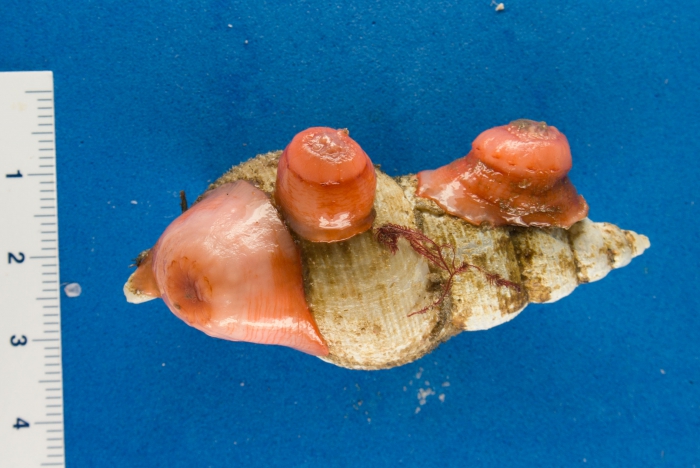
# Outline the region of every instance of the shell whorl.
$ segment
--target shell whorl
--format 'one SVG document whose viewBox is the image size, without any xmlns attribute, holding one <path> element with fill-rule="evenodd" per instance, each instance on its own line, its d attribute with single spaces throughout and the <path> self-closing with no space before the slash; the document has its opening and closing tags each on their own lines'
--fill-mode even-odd
<svg viewBox="0 0 700 468">
<path fill-rule="evenodd" d="M 595 223 L 586 218 L 566 230 L 560 228 L 478 227 L 447 214 L 433 201 L 416 197 L 416 176 L 410 175 L 393 179 L 377 169 L 376 218 L 374 227 L 389 223 L 416 228 L 439 244 L 452 244 L 461 259 L 525 286 L 519 291 L 493 285 L 477 273 L 467 272 L 455 276 L 451 290 L 442 304 L 421 315 L 408 315 L 434 301 L 447 278 L 444 272 L 434 269 L 403 240 L 399 240 L 399 250 L 394 256 L 368 232 L 334 244 L 314 243 L 296 238 L 302 254 L 306 298 L 321 333 L 328 343 L 330 354 L 321 359 L 343 367 L 370 370 L 394 367 L 416 360 L 461 331 L 486 330 L 511 320 L 531 302 L 539 303 L 554 302 L 571 293 L 577 285 L 602 279 L 610 270 L 624 266 L 650 246 L 647 236 L 623 230 L 609 223 Z M 257 156 L 231 169 L 210 186 L 208 190 L 239 179 L 249 180 L 265 192 L 273 196 L 278 162 L 281 150 Z"/>
</svg>

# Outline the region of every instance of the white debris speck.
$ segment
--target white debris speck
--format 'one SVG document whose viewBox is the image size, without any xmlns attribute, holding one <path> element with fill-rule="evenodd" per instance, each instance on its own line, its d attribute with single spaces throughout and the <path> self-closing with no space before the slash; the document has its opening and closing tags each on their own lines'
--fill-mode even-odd
<svg viewBox="0 0 700 468">
<path fill-rule="evenodd" d="M 162 363 L 162 367 L 165 367 L 167 365 L 164 363 Z"/>
<path fill-rule="evenodd" d="M 228 28 L 232 28 L 233 27 L 232 24 L 228 24 L 228 26 L 227 24 Z"/>
<path fill-rule="evenodd" d="M 443 382 L 442 385 L 442 387 L 449 387 L 450 385 L 450 383 L 446 381 L 447 382 Z"/>
<path fill-rule="evenodd" d="M 445 400 L 445 394 L 440 394 L 439 397 L 438 397 L 441 402 L 444 402 Z"/>
<path fill-rule="evenodd" d="M 665 375 L 666 373 L 664 369 L 660 369 L 661 374 Z"/>
<path fill-rule="evenodd" d="M 246 383 L 242 382 L 240 384 L 241 387 L 245 386 L 245 384 Z"/>
<path fill-rule="evenodd" d="M 426 386 L 430 386 L 430 382 L 426 380 L 424 383 Z"/>
<path fill-rule="evenodd" d="M 134 205 L 136 205 L 139 203 L 135 200 L 131 200 L 130 203 Z"/>
<path fill-rule="evenodd" d="M 506 10 L 505 9 L 505 7 L 503 3 L 499 3 L 494 10 L 498 12 Z"/>
<path fill-rule="evenodd" d="M 421 406 L 426 404 L 426 398 L 432 395 L 435 395 L 435 391 L 431 388 L 425 389 L 420 388 L 418 392 L 417 397 Z"/>
<path fill-rule="evenodd" d="M 420 411 L 421 410 L 420 407 L 416 407 L 415 412 L 414 414 L 418 414 Z"/>
<path fill-rule="evenodd" d="M 81 286 L 77 283 L 69 283 L 65 285 L 64 290 L 66 296 L 72 298 L 80 296 L 82 291 Z"/>
<path fill-rule="evenodd" d="M 407 387 L 405 386 L 403 386 L 403 391 L 406 392 L 407 391 Z"/>
<path fill-rule="evenodd" d="M 245 39 L 244 44 L 248 44 L 249 42 L 250 41 L 246 40 Z"/>
<path fill-rule="evenodd" d="M 422 375 L 424 369 L 422 368 L 423 367 L 419 368 L 418 374 L 417 372 L 415 376 L 416 379 L 420 379 Z"/>
</svg>

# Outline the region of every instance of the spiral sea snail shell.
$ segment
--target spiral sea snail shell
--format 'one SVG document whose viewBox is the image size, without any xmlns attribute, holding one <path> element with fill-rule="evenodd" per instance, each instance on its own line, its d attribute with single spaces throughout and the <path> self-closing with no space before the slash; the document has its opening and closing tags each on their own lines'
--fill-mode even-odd
<svg viewBox="0 0 700 468">
<path fill-rule="evenodd" d="M 485 330 L 511 320 L 530 302 L 554 302 L 571 293 L 577 285 L 601 279 L 612 269 L 622 267 L 650 246 L 647 238 L 607 223 L 595 223 L 585 218 L 573 224 L 568 230 L 558 227 L 478 226 L 446 213 L 436 202 L 416 195 L 418 180 L 413 174 L 392 179 L 376 168 L 376 189 L 373 206 L 375 213 L 374 227 L 401 226 L 430 238 L 438 245 L 452 245 L 455 263 L 465 262 L 522 287 L 512 288 L 499 286 L 479 271 L 470 270 L 453 277 L 416 252 L 408 240 L 398 239 L 395 254 L 385 247 L 371 229 L 339 242 L 313 242 L 299 236 L 294 240 L 301 255 L 303 288 L 306 302 L 328 353 L 304 350 L 336 365 L 354 369 L 383 369 L 405 364 L 421 357 L 449 338 L 463 331 Z M 237 181 L 249 181 L 268 196 L 274 196 L 281 151 L 258 156 L 233 168 L 209 187 L 208 194 Z M 141 265 L 123 287 L 128 301 L 137 302 L 154 298 L 154 280 L 145 277 L 154 269 L 147 253 L 141 256 Z M 443 299 L 438 301 L 448 280 L 451 285 Z M 206 194 L 190 211 L 209 198 Z M 425 314 L 413 313 L 425 309 Z"/>
</svg>

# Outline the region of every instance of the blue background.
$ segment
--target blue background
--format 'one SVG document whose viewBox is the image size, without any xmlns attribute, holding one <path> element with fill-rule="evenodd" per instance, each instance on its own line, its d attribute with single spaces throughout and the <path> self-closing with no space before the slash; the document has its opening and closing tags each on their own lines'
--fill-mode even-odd
<svg viewBox="0 0 700 468">
<path fill-rule="evenodd" d="M 53 70 L 56 102 L 61 279 L 82 284 L 82 297 L 62 300 L 67 463 L 69 467 L 388 466 L 700 466 L 700 352 L 698 196 L 700 115 L 700 4 L 696 2 L 627 0 L 581 2 L 505 0 L 505 11 L 497 14 L 487 0 L 463 2 L 303 1 L 286 5 L 271 1 L 51 1 L 3 0 L 0 10 L 0 71 Z M 437 167 L 467 153 L 472 140 L 484 129 L 523 117 L 547 121 L 567 134 L 575 157 L 571 178 L 591 206 L 590 217 L 649 235 L 653 247 L 626 267 L 556 303 L 529 307 L 513 321 L 490 331 L 461 334 L 418 362 L 388 371 L 368 372 L 344 370 L 288 349 L 214 340 L 182 324 L 159 300 L 139 306 L 126 304 L 121 290 L 134 255 L 151 245 L 179 211 L 178 190 L 186 190 L 191 199 L 229 167 L 264 151 L 283 148 L 295 133 L 309 126 L 347 127 L 373 160 L 393 175 Z M 437 392 L 420 407 L 417 389 L 430 387 Z"/>
</svg>

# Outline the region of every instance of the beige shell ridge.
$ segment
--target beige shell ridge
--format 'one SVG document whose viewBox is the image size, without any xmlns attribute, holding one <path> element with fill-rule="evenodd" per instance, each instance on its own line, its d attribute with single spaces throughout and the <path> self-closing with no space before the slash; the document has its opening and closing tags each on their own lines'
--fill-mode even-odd
<svg viewBox="0 0 700 468">
<path fill-rule="evenodd" d="M 396 254 L 379 244 L 371 231 L 337 243 L 314 243 L 296 238 L 302 254 L 306 298 L 321 333 L 328 343 L 330 354 L 322 359 L 342 367 L 370 370 L 395 367 L 418 359 L 446 340 L 462 331 L 486 330 L 511 320 L 531 302 L 554 302 L 571 293 L 577 285 L 602 279 L 612 269 L 624 266 L 650 246 L 646 237 L 607 223 L 597 223 L 584 219 L 567 230 L 556 228 L 498 228 L 478 227 L 447 214 L 432 201 L 415 197 L 415 175 L 404 176 L 393 179 L 377 169 L 376 219 L 374 227 L 390 223 L 418 229 L 439 244 L 449 244 L 455 247 L 456 260 L 468 262 L 524 286 L 519 290 L 490 284 L 482 273 L 468 271 L 455 276 L 450 291 L 441 305 L 421 314 L 411 314 L 433 303 L 441 293 L 448 274 L 431 266 L 401 238 Z M 209 189 L 237 179 L 248 179 L 270 195 L 274 190 L 277 162 L 281 152 L 271 152 L 252 159 L 233 168 L 211 185 Z"/>
</svg>

